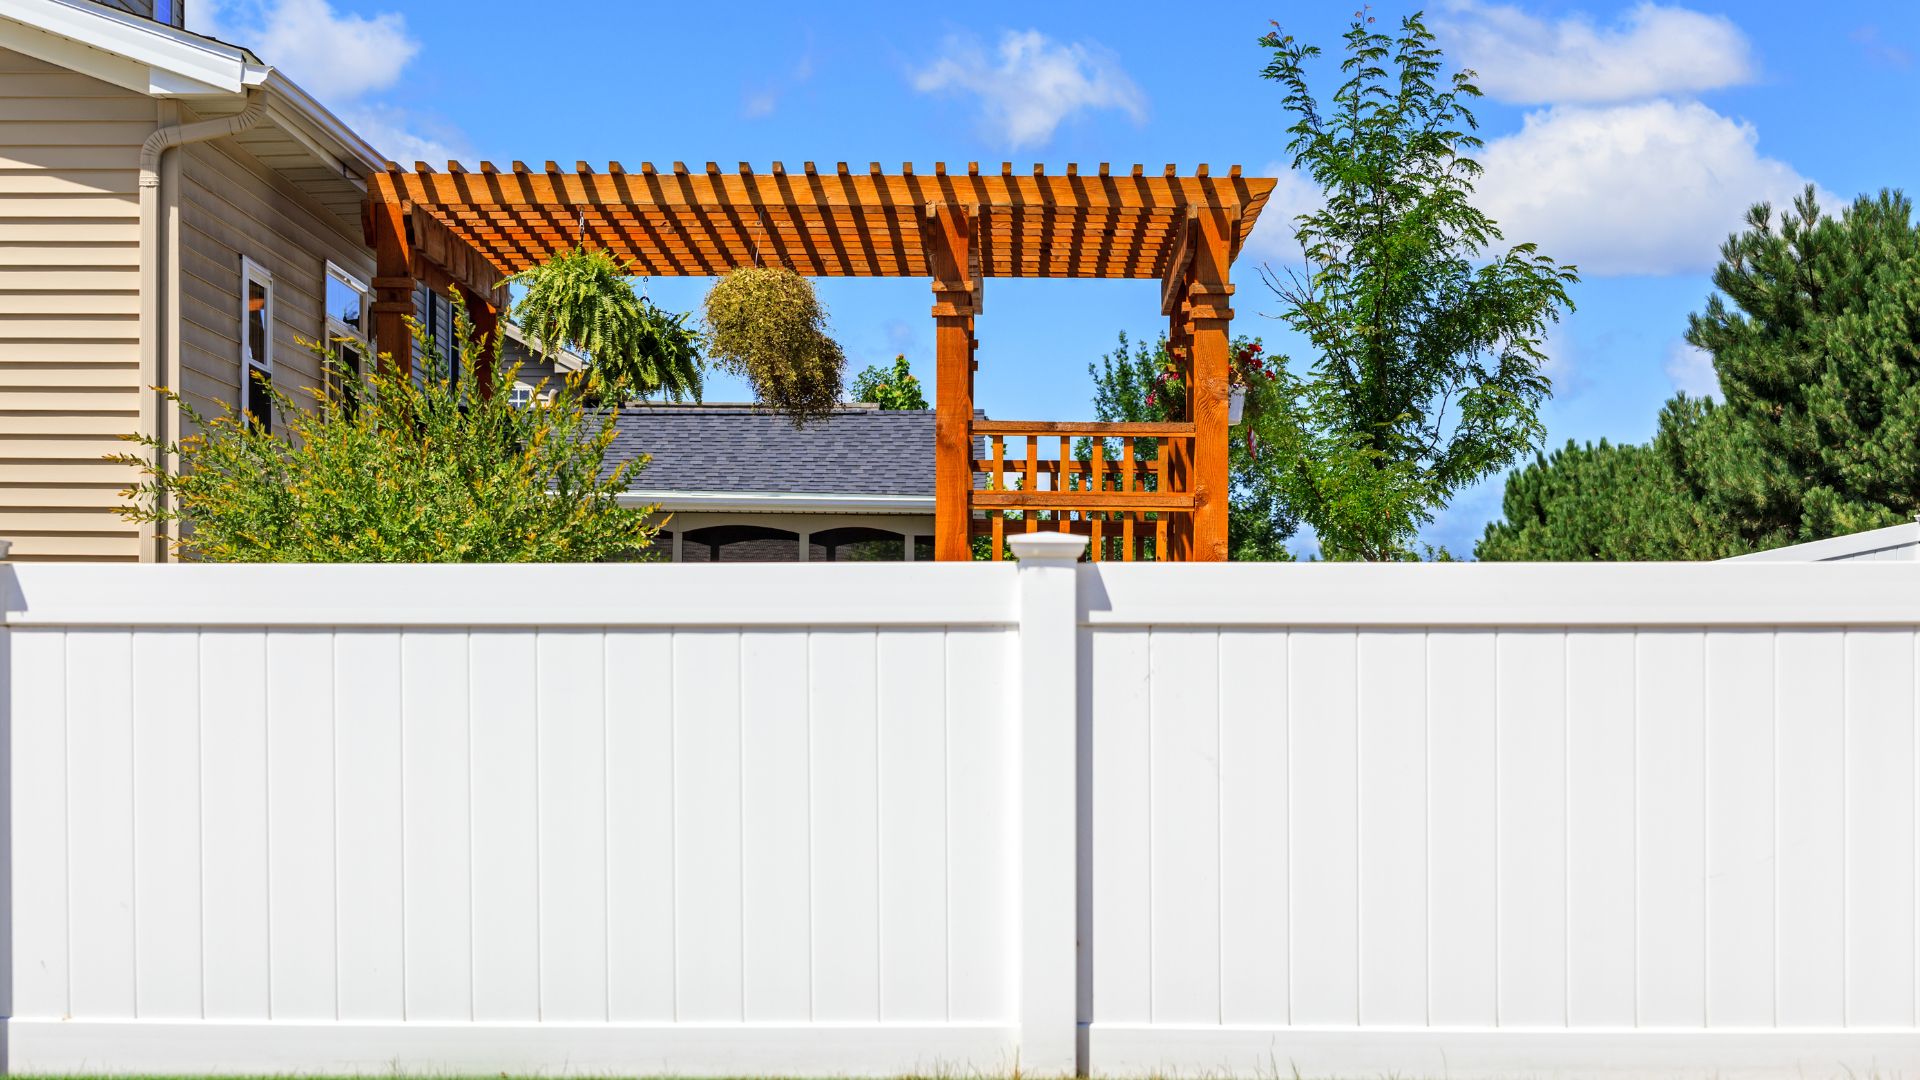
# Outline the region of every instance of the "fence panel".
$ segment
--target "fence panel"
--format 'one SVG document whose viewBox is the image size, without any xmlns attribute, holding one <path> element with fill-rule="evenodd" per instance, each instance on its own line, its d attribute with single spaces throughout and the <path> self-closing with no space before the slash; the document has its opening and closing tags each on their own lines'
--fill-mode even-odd
<svg viewBox="0 0 1920 1080">
<path fill-rule="evenodd" d="M 582 579 L 544 567 L 468 574 L 472 596 L 447 595 L 427 625 L 390 587 L 444 579 L 447 571 L 414 567 L 404 581 L 351 568 L 246 568 L 232 575 L 187 568 L 30 567 L 11 583 L 26 602 L 8 615 L 14 963 L 7 1052 L 13 1071 L 581 1070 L 662 1073 L 1006 1071 L 1015 1061 L 1014 817 L 1013 568 L 994 569 L 959 600 L 926 599 L 957 580 L 948 567 L 817 568 L 806 618 L 790 584 L 769 604 L 761 568 L 606 568 Z M 661 579 L 707 592 L 696 620 L 688 594 L 662 619 L 643 598 Z M 115 601 L 104 591 L 184 573 L 201 578 L 197 593 L 135 586 Z M 849 613 L 839 598 L 885 592 L 896 599 Z M 504 592 L 536 598 L 505 612 L 491 598 Z M 264 587 L 278 594 L 271 611 L 243 593 Z"/>
<path fill-rule="evenodd" d="M 1667 1072 L 1907 1070 L 1920 1064 L 1920 1020 L 1915 1011 L 1916 632 L 1920 583 L 1866 575 L 1746 577 L 1731 567 L 1102 567 L 1082 571 L 1092 796 L 1090 1069 L 1096 1074 L 1420 1075 L 1630 1070 Z"/>
<path fill-rule="evenodd" d="M 5 772 L 5 1058 L 13 1072 L 253 1073 L 973 1074 L 1213 1075 L 1894 1074 L 1918 1070 L 1920 566 L 1886 562 L 1704 566 L 1071 566 L 1075 540 L 1043 532 L 1015 539 L 1016 566 L 202 567 L 0 566 Z"/>
</svg>

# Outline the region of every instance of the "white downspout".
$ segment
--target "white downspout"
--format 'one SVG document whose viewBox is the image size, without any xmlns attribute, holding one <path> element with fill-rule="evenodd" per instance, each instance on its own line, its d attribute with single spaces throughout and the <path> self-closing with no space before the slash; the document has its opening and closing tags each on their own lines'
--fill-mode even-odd
<svg viewBox="0 0 1920 1080">
<path fill-rule="evenodd" d="M 139 159 L 138 184 L 140 227 L 140 433 L 151 438 L 178 439 L 179 431 L 162 430 L 160 399 L 154 388 L 165 384 L 168 378 L 163 368 L 165 327 L 166 291 L 175 284 L 166 280 L 162 255 L 163 207 L 160 164 L 163 154 L 170 148 L 234 135 L 256 126 L 266 114 L 265 100 L 258 90 L 248 90 L 246 108 L 233 116 L 187 124 L 160 126 L 144 142 Z M 139 538 L 142 561 L 163 561 L 166 554 L 158 529 L 151 523 L 142 525 Z"/>
</svg>

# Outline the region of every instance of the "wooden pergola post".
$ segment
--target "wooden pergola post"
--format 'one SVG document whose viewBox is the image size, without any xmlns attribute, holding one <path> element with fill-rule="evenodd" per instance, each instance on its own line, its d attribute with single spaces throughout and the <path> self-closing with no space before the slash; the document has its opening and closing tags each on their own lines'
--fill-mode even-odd
<svg viewBox="0 0 1920 1080">
<path fill-rule="evenodd" d="M 412 336 L 406 320 L 414 315 L 414 250 L 409 228 L 410 208 L 401 202 L 369 200 L 370 226 L 376 257 L 372 311 L 375 351 L 383 370 L 396 370 L 402 374 L 412 374 Z"/>
<path fill-rule="evenodd" d="M 975 282 L 971 277 L 975 211 L 965 206 L 938 203 L 927 206 L 926 241 L 932 264 L 934 302 L 932 310 L 936 325 L 935 559 L 941 561 L 961 561 L 971 559 L 970 525 L 973 478 L 972 455 L 974 316 L 978 306 Z"/>
<path fill-rule="evenodd" d="M 1195 500 L 1191 536 L 1180 555 L 1195 561 L 1223 561 L 1228 558 L 1229 466 L 1230 324 L 1231 320 L 1229 272 L 1239 208 L 1205 207 L 1196 211 L 1191 263 L 1185 292 L 1190 337 L 1188 386 L 1195 432 L 1190 474 Z"/>
<path fill-rule="evenodd" d="M 492 397 L 494 374 L 493 363 L 499 330 L 500 307 L 490 297 L 482 295 L 466 285 L 457 285 L 467 310 L 472 326 L 477 355 L 472 377 L 480 395 L 484 398 Z"/>
</svg>

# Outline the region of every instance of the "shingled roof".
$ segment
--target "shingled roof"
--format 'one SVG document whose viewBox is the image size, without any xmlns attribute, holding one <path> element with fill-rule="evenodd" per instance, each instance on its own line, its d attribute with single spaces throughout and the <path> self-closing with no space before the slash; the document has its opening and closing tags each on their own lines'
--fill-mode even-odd
<svg viewBox="0 0 1920 1080">
<path fill-rule="evenodd" d="M 735 404 L 628 406 L 617 417 L 618 432 L 608 456 L 610 465 L 649 453 L 652 461 L 632 479 L 632 489 L 652 491 L 806 493 L 810 494 L 933 496 L 935 414 L 931 411 L 887 411 L 868 404 L 845 405 L 827 417 L 797 430 L 788 418 L 762 406 Z"/>
</svg>

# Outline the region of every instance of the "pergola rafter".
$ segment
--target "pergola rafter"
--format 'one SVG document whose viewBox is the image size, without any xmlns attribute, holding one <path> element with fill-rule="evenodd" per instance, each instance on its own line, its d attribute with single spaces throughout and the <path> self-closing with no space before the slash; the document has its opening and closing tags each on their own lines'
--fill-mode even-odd
<svg viewBox="0 0 1920 1080">
<path fill-rule="evenodd" d="M 1271 193 L 1274 180 L 1243 176 L 1238 165 L 1217 177 L 1203 164 L 1192 175 L 1132 168 L 1017 173 L 1010 162 L 989 173 L 972 162 L 962 172 L 937 162 L 931 173 L 836 165 L 723 170 L 717 163 L 595 167 L 511 164 L 392 166 L 369 180 L 368 232 L 379 253 L 375 335 L 393 363 L 410 366 L 401 289 L 411 290 L 427 235 L 449 237 L 496 280 L 582 243 L 628 259 L 636 274 L 711 277 L 745 265 L 783 265 L 807 276 L 930 277 L 937 330 L 937 552 L 940 558 L 967 558 L 973 513 L 988 511 L 999 535 L 1003 508 L 1043 506 L 1054 513 L 1054 527 L 1101 534 L 1102 524 L 1124 515 L 1129 546 L 1141 507 L 1150 504 L 1158 557 L 1223 558 L 1226 546 L 1227 271 Z M 1188 420 L 1159 435 L 1166 448 L 1161 458 L 1116 469 L 1041 468 L 1036 448 L 1046 425 L 1030 425 L 1024 467 L 1012 466 L 1024 493 L 1013 498 L 1005 472 L 988 480 L 995 495 L 976 489 L 973 410 L 974 332 L 985 277 L 1159 279 L 1173 348 L 1188 377 Z M 455 277 L 491 325 L 494 297 Z M 1002 422 L 992 437 L 1008 438 Z M 1039 526 L 1028 511 L 1024 528 Z"/>
</svg>

